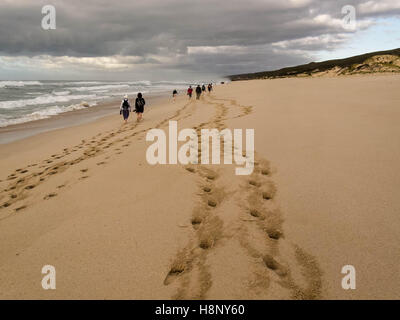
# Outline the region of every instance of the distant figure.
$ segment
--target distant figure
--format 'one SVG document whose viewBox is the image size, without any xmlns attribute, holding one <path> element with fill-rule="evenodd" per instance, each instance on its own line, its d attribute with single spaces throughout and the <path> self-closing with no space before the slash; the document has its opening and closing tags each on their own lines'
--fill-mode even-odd
<svg viewBox="0 0 400 320">
<path fill-rule="evenodd" d="M 138 122 L 142 120 L 143 115 L 144 111 L 145 101 L 143 98 L 141 93 L 138 93 L 135 104 L 135 111 L 137 114 L 137 120 Z"/>
<path fill-rule="evenodd" d="M 212 84 L 210 84 L 212 83 L 208 84 L 208 91 L 210 94 L 213 88 Z"/>
<path fill-rule="evenodd" d="M 131 111 L 131 107 L 128 99 L 128 95 L 125 95 L 120 107 L 120 115 L 122 115 L 126 125 L 127 122 Z"/>
<path fill-rule="evenodd" d="M 202 89 L 199 84 L 196 88 L 196 99 L 199 100 L 202 92 Z"/>
<path fill-rule="evenodd" d="M 188 94 L 190 100 L 192 98 L 193 90 L 192 85 L 191 87 L 190 85 L 187 91 L 187 96 Z"/>
<path fill-rule="evenodd" d="M 175 90 L 177 89 L 173 90 L 173 98 L 174 102 L 175 102 L 177 94 L 178 94 L 177 90 Z"/>
<path fill-rule="evenodd" d="M 206 90 L 206 88 L 204 84 L 202 86 L 202 91 L 205 92 Z"/>
</svg>

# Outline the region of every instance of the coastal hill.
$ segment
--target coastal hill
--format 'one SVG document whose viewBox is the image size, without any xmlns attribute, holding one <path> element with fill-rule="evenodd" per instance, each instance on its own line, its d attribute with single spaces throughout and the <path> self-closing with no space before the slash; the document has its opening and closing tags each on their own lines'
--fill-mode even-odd
<svg viewBox="0 0 400 320">
<path fill-rule="evenodd" d="M 308 64 L 285 68 L 273 71 L 269 71 L 228 76 L 229 79 L 233 81 L 260 79 L 268 79 L 292 77 L 305 77 L 312 76 L 316 77 L 321 76 L 335 76 L 372 73 L 391 72 L 400 72 L 400 48 L 386 51 L 374 52 L 365 54 L 343 59 L 330 60 L 322 62 L 312 62 Z"/>
</svg>

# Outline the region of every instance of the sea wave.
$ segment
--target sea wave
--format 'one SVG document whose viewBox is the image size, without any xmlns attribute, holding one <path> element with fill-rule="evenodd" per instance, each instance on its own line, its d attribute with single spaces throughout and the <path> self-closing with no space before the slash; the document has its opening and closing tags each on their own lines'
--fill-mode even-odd
<svg viewBox="0 0 400 320">
<path fill-rule="evenodd" d="M 54 103 L 67 102 L 75 100 L 83 100 L 87 99 L 104 98 L 102 97 L 97 97 L 95 93 L 90 95 L 45 95 L 30 99 L 25 99 L 10 101 L 0 101 L 0 109 L 12 109 L 19 108 L 27 106 L 36 105 L 43 105 L 50 104 Z"/>
<path fill-rule="evenodd" d="M 133 85 L 147 86 L 151 86 L 152 84 L 152 82 L 148 80 L 142 80 L 138 81 L 133 81 L 125 82 L 130 84 Z"/>
<path fill-rule="evenodd" d="M 71 90 L 72 90 L 80 92 L 87 91 L 94 91 L 105 90 L 120 89 L 127 88 L 130 86 L 127 84 L 113 84 L 111 85 L 94 86 L 74 87 L 69 87 L 66 89 Z"/>
<path fill-rule="evenodd" d="M 42 83 L 38 81 L 0 81 L 0 88 L 16 87 L 33 86 L 42 85 Z"/>
<path fill-rule="evenodd" d="M 52 92 L 54 95 L 61 96 L 65 96 L 70 94 L 72 92 L 68 91 L 54 91 Z"/>
<path fill-rule="evenodd" d="M 56 115 L 63 113 L 87 108 L 87 106 L 92 107 L 97 105 L 96 101 L 91 103 L 86 103 L 74 104 L 66 106 L 53 106 L 45 108 L 41 110 L 30 113 L 31 114 L 24 115 L 18 118 L 9 118 L 4 115 L 0 115 L 0 127 L 4 127 L 17 124 L 38 120 L 49 118 Z"/>
</svg>

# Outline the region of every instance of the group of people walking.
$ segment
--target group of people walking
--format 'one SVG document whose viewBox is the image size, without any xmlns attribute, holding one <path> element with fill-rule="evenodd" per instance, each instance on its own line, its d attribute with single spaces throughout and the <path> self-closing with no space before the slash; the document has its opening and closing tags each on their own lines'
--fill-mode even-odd
<svg viewBox="0 0 400 320">
<path fill-rule="evenodd" d="M 143 119 L 144 107 L 146 103 L 142 95 L 142 93 L 138 93 L 135 102 L 135 109 L 133 110 L 137 115 L 137 120 L 138 122 Z M 120 107 L 120 115 L 122 115 L 126 124 L 132 110 L 129 100 L 128 95 L 125 95 Z M 198 85 L 195 90 L 196 95 L 196 99 L 199 100 L 202 93 L 206 93 L 207 89 L 210 94 L 213 89 L 213 86 L 211 82 L 207 87 L 203 84 L 202 86 Z M 191 100 L 194 91 L 191 85 L 187 90 L 187 94 Z M 173 96 L 174 102 L 178 94 L 178 90 L 173 90 Z"/>
<path fill-rule="evenodd" d="M 144 107 L 146 103 L 141 93 L 138 93 L 137 97 L 135 101 L 135 109 L 134 111 L 137 115 L 137 120 L 138 122 L 142 120 L 144 111 Z M 132 111 L 132 110 L 128 97 L 128 95 L 125 95 L 120 107 L 120 115 L 122 115 L 125 122 L 126 123 L 127 123 L 129 116 Z"/>
<path fill-rule="evenodd" d="M 213 90 L 213 86 L 210 82 L 210 85 L 209 83 L 206 89 L 206 86 L 203 84 L 202 86 L 198 85 L 197 86 L 195 90 L 196 95 L 196 99 L 199 100 L 201 96 L 201 94 L 206 92 L 207 88 L 209 93 Z M 189 96 L 189 99 L 191 99 L 193 94 L 193 89 L 190 85 L 187 91 L 187 95 Z"/>
</svg>

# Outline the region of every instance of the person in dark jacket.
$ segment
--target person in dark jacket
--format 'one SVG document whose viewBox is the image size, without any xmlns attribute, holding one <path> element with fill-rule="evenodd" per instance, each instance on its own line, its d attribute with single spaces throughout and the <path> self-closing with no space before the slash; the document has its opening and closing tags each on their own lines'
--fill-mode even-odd
<svg viewBox="0 0 400 320">
<path fill-rule="evenodd" d="M 138 122 L 142 120 L 144 111 L 145 101 L 141 93 L 138 93 L 135 104 L 135 111 L 137 114 L 137 120 Z"/>
<path fill-rule="evenodd" d="M 125 95 L 120 107 L 120 115 L 122 115 L 126 125 L 127 122 L 131 111 L 131 107 L 128 99 L 128 95 Z"/>
<path fill-rule="evenodd" d="M 196 99 L 199 100 L 202 92 L 202 89 L 199 84 L 196 88 Z"/>
</svg>

